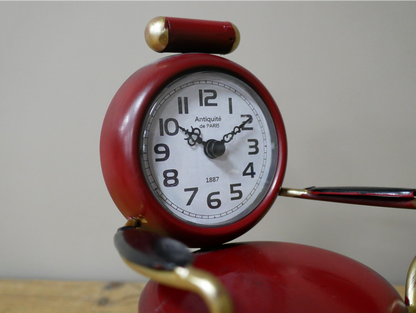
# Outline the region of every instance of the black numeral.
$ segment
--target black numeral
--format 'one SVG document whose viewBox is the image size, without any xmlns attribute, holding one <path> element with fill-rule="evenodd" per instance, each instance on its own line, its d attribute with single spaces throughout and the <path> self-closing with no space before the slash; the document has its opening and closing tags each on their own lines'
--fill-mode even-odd
<svg viewBox="0 0 416 313">
<path fill-rule="evenodd" d="M 178 171 L 174 169 L 168 169 L 163 172 L 163 175 L 164 179 L 163 183 L 165 187 L 174 187 L 178 185 L 179 184 L 178 175 Z"/>
<path fill-rule="evenodd" d="M 216 90 L 206 89 L 202 90 L 201 88 L 199 91 L 199 100 L 200 106 L 217 106 L 218 104 L 214 102 L 210 102 L 208 101 L 213 100 L 217 98 L 217 94 Z M 209 94 L 211 95 L 206 95 L 204 98 L 204 94 Z"/>
<path fill-rule="evenodd" d="M 240 187 L 241 185 L 241 183 L 236 183 L 238 184 L 230 184 L 230 194 L 237 194 L 237 196 L 233 197 L 231 197 L 231 200 L 238 200 L 242 198 L 243 196 L 243 194 L 241 190 L 236 189 L 236 187 Z"/>
<path fill-rule="evenodd" d="M 184 191 L 187 192 L 192 192 L 191 196 L 186 204 L 188 207 L 191 204 L 195 196 L 198 191 L 198 188 L 196 187 L 192 187 L 194 188 L 185 188 Z"/>
<path fill-rule="evenodd" d="M 177 120 L 173 118 L 169 118 L 164 121 L 163 120 L 161 117 L 159 120 L 159 124 L 160 136 L 164 136 L 165 133 L 170 136 L 172 136 L 176 135 L 179 131 L 179 125 Z"/>
<path fill-rule="evenodd" d="M 258 154 L 259 150 L 258 145 L 258 140 L 254 139 L 249 139 L 246 141 L 254 143 L 252 144 L 254 145 L 249 145 L 249 149 L 254 149 L 254 151 L 249 151 L 248 153 L 249 155 L 253 155 Z"/>
<path fill-rule="evenodd" d="M 255 175 L 253 162 L 250 162 L 244 170 L 242 174 L 244 176 L 251 176 L 251 178 L 254 178 Z"/>
<path fill-rule="evenodd" d="M 213 196 L 218 195 L 221 193 L 219 192 L 213 192 L 209 194 L 207 198 L 207 203 L 208 207 L 212 209 L 216 209 L 220 207 L 221 205 L 221 200 L 219 199 L 213 198 Z"/>
<path fill-rule="evenodd" d="M 252 124 L 253 119 L 251 114 L 241 114 L 241 116 L 244 120 L 248 120 L 246 119 L 251 118 L 251 121 L 245 125 L 242 129 L 243 130 L 253 130 L 253 127 L 247 127 L 246 125 L 250 124 L 251 122 Z"/>
<path fill-rule="evenodd" d="M 163 144 L 156 144 L 154 147 L 154 152 L 157 154 L 164 155 L 164 156 L 160 158 L 156 158 L 155 160 L 156 162 L 165 161 L 169 158 L 170 154 L 170 150 L 168 146 L 168 145 L 161 143 Z"/>
<path fill-rule="evenodd" d="M 178 113 L 181 114 L 189 114 L 188 101 L 188 97 L 183 97 L 185 98 L 179 97 L 178 98 Z"/>
<path fill-rule="evenodd" d="M 230 101 L 228 101 L 229 107 L 229 114 L 233 114 L 233 113 L 232 98 L 227 99 Z"/>
</svg>

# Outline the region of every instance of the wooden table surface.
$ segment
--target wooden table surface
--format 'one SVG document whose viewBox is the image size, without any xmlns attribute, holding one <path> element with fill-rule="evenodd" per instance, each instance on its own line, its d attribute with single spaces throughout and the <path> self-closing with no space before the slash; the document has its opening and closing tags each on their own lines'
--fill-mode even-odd
<svg viewBox="0 0 416 313">
<path fill-rule="evenodd" d="M 92 282 L 68 281 L 23 280 L 0 280 L 0 313 L 35 313 L 39 312 L 46 313 L 97 313 L 101 312 L 114 313 L 137 313 L 138 300 L 141 292 L 145 284 L 141 283 Z M 396 286 L 396 288 L 403 298 L 404 292 L 404 286 Z"/>
<path fill-rule="evenodd" d="M 68 281 L 23 280 L 0 280 L 0 313 L 34 313 L 38 312 L 47 313 L 97 313 L 101 312 L 116 313 L 137 313 L 138 300 L 141 292 L 145 284 L 141 283 L 92 282 Z"/>
</svg>

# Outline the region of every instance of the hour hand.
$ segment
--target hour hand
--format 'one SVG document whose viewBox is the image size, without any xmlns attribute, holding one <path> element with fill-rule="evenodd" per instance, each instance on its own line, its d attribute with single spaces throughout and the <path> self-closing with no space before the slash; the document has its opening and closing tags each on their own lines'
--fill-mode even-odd
<svg viewBox="0 0 416 313">
<path fill-rule="evenodd" d="M 201 130 L 198 128 L 197 127 L 195 128 L 191 126 L 191 131 L 180 126 L 179 125 L 179 129 L 181 129 L 188 137 L 184 139 L 188 142 L 189 146 L 193 146 L 198 143 L 199 144 L 203 144 L 203 145 L 207 144 L 202 140 L 201 135 Z"/>
</svg>

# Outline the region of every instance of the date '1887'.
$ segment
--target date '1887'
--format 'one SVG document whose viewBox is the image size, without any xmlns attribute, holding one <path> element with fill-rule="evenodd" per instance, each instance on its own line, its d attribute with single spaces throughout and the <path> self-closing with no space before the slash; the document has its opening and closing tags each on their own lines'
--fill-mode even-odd
<svg viewBox="0 0 416 313">
<path fill-rule="evenodd" d="M 215 177 L 207 177 L 206 179 L 206 183 L 210 183 L 217 182 L 219 181 L 219 177 L 217 176 Z"/>
</svg>

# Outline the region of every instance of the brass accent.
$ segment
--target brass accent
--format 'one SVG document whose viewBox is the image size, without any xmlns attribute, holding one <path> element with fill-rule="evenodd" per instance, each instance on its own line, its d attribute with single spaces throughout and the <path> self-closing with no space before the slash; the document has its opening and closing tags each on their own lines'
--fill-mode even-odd
<svg viewBox="0 0 416 313">
<path fill-rule="evenodd" d="M 165 17 L 160 16 L 150 20 L 145 29 L 145 39 L 148 46 L 153 50 L 157 52 L 160 52 L 164 50 L 168 44 L 169 40 L 169 30 L 165 26 Z"/>
<path fill-rule="evenodd" d="M 147 224 L 148 223 L 144 216 L 140 215 L 136 217 L 129 217 L 127 221 L 124 226 L 127 227 L 140 227 L 142 223 L 143 224 Z"/>
<path fill-rule="evenodd" d="M 405 294 L 405 298 L 406 304 L 408 308 L 409 313 L 416 313 L 416 256 L 411 263 L 410 267 L 409 268 L 406 281 Z"/>
<path fill-rule="evenodd" d="M 138 219 L 132 218 L 130 219 L 128 219 L 124 226 L 127 227 L 140 227 L 140 221 L 136 220 Z"/>
<path fill-rule="evenodd" d="M 285 188 L 281 188 L 279 194 L 280 196 L 295 197 L 300 197 L 304 195 L 308 194 L 308 193 L 307 189 L 299 189 Z"/>
<path fill-rule="evenodd" d="M 240 37 L 240 33 L 237 27 L 232 23 L 231 24 L 235 32 L 235 39 L 233 44 L 229 52 L 227 53 L 230 53 L 237 49 L 238 45 L 239 46 L 241 35 Z"/>
<path fill-rule="evenodd" d="M 123 261 L 132 269 L 142 275 L 149 277 L 153 280 L 158 282 L 164 285 L 197 293 L 205 302 L 209 309 L 210 313 L 233 313 L 233 308 L 232 301 L 230 295 L 219 280 L 209 273 L 191 266 L 185 267 L 177 267 L 172 271 L 150 269 L 131 262 L 122 257 Z"/>
</svg>

